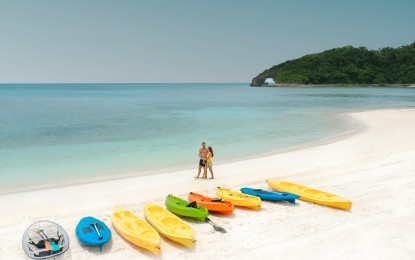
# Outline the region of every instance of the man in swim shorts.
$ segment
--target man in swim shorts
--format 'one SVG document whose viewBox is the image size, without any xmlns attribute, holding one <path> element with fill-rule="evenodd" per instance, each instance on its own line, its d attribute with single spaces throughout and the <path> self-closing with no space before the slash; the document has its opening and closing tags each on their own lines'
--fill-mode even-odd
<svg viewBox="0 0 415 260">
<path fill-rule="evenodd" d="M 200 175 L 202 168 L 204 169 L 204 174 L 205 176 L 207 172 L 207 168 L 206 166 L 208 150 L 206 147 L 206 143 L 204 141 L 202 144 L 202 148 L 199 149 L 199 155 L 200 161 L 199 159 L 198 175 L 193 177 L 198 179 Z"/>
</svg>

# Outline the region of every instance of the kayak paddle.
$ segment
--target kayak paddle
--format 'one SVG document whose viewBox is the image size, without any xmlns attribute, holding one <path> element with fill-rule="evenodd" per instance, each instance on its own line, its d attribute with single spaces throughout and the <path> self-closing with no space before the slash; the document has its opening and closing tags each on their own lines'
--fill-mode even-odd
<svg viewBox="0 0 415 260">
<path fill-rule="evenodd" d="M 43 229 L 38 229 L 39 232 L 45 237 L 47 242 L 49 242 L 50 245 L 53 252 L 54 251 L 59 250 L 60 246 L 55 243 L 55 242 L 50 240 L 48 236 L 45 234 Z M 46 246 L 46 243 L 45 244 Z"/>
<path fill-rule="evenodd" d="M 207 222 L 213 226 L 215 230 L 223 233 L 227 233 L 227 231 L 225 229 L 218 225 L 208 218 L 206 218 L 206 222 Z"/>
<path fill-rule="evenodd" d="M 98 239 L 102 239 L 103 237 L 100 233 L 97 226 L 97 224 L 99 223 L 95 222 L 90 225 L 94 226 L 95 229 L 98 235 Z M 103 244 L 99 245 L 100 252 L 102 252 L 102 245 Z"/>
<path fill-rule="evenodd" d="M 90 225 L 94 226 L 95 229 L 98 235 L 98 239 L 102 239 L 103 237 L 100 233 L 97 226 L 98 223 L 95 222 Z"/>
</svg>

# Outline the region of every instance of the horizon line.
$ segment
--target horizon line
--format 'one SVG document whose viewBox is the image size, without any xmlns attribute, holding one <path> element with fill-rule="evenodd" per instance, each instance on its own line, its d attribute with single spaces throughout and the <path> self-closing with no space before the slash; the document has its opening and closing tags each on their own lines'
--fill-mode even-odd
<svg viewBox="0 0 415 260">
<path fill-rule="evenodd" d="M 250 82 L 0 82 L 0 85 L 11 84 L 17 84 L 15 85 L 22 84 L 250 84 Z"/>
</svg>

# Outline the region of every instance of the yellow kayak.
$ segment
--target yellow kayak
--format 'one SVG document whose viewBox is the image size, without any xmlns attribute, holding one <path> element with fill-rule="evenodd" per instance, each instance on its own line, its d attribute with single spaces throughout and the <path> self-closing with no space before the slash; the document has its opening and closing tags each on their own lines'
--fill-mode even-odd
<svg viewBox="0 0 415 260">
<path fill-rule="evenodd" d="M 161 251 L 160 247 L 161 239 L 157 231 L 144 220 L 138 217 L 131 212 L 127 210 L 120 208 L 116 208 L 112 214 L 112 223 L 115 229 L 120 235 L 133 244 L 146 249 L 158 255 Z"/>
<path fill-rule="evenodd" d="M 145 216 L 149 222 L 158 232 L 171 240 L 184 245 L 187 247 L 192 248 L 194 244 L 195 240 L 195 233 L 193 228 L 174 214 L 160 206 L 155 204 L 147 203 L 144 206 Z"/>
<path fill-rule="evenodd" d="M 245 208 L 255 209 L 259 209 L 262 202 L 260 198 L 258 197 L 249 195 L 229 189 L 220 187 L 218 187 L 216 191 L 217 196 L 227 201 L 229 201 L 236 206 L 247 207 Z"/>
<path fill-rule="evenodd" d="M 270 187 L 278 191 L 283 192 L 288 192 L 296 194 L 300 196 L 299 200 L 302 200 L 328 206 L 337 208 L 345 210 L 351 210 L 352 202 L 342 197 L 332 194 L 314 189 L 304 186 L 288 182 L 267 179 L 266 181 Z"/>
</svg>

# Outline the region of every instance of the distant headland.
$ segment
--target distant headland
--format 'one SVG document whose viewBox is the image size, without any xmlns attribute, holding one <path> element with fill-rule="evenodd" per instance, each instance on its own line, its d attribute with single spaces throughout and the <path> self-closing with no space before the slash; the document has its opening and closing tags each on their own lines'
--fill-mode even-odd
<svg viewBox="0 0 415 260">
<path fill-rule="evenodd" d="M 414 43 L 396 48 L 384 48 L 377 50 L 369 50 L 364 47 L 357 48 L 350 46 L 328 50 L 320 53 L 307 55 L 297 59 L 287 61 L 272 67 L 262 72 L 252 79 L 251 86 L 295 86 L 306 85 L 349 86 L 353 85 L 366 86 L 395 86 L 397 87 L 415 85 L 415 41 Z"/>
</svg>

